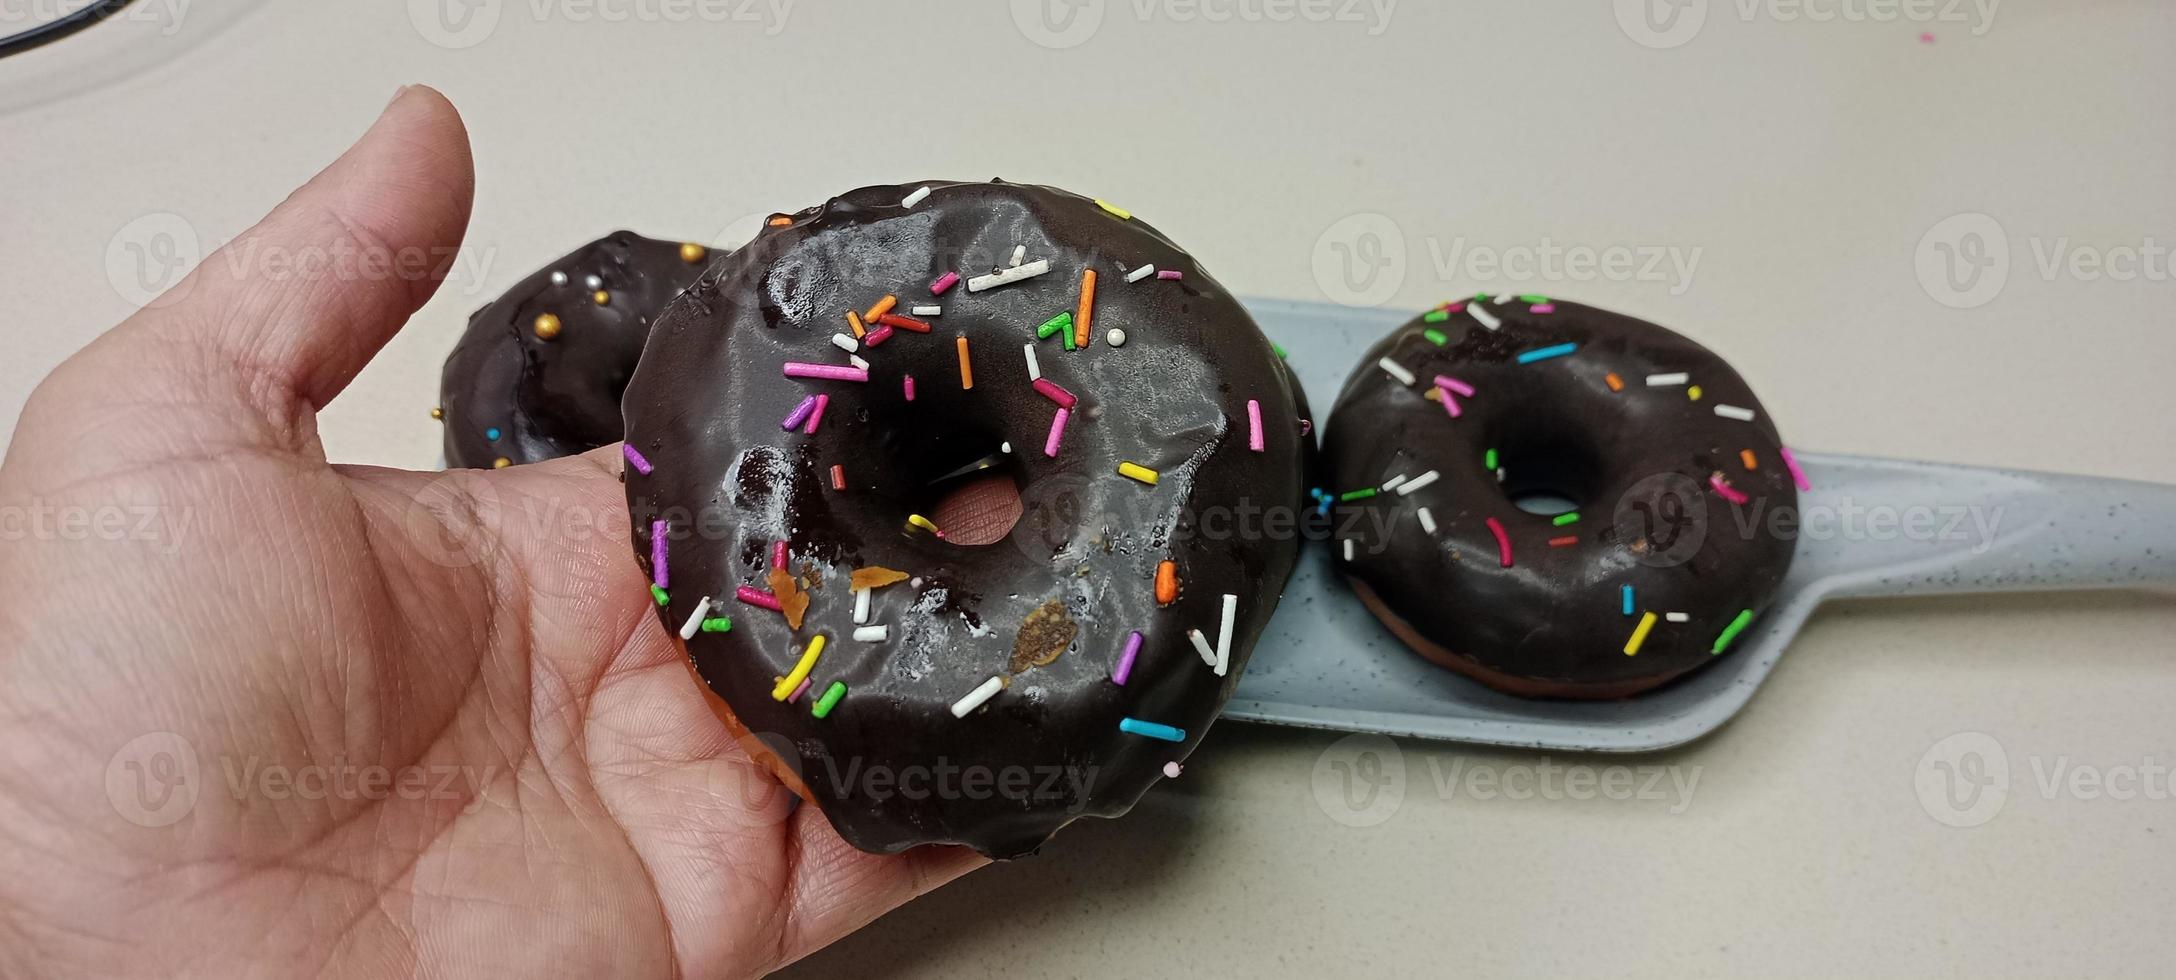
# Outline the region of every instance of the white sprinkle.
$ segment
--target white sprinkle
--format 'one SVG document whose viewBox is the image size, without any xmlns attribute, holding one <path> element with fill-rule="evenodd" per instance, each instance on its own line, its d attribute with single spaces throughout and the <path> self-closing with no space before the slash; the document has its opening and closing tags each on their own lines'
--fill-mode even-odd
<svg viewBox="0 0 2176 980">
<path fill-rule="evenodd" d="M 1343 558 L 1347 562 L 1351 562 L 1355 560 L 1355 539 L 1347 538 L 1342 541 Z"/>
<path fill-rule="evenodd" d="M 1652 374 L 1647 377 L 1646 384 L 1650 387 L 1662 387 L 1684 385 L 1689 381 L 1689 374 L 1682 372 L 1676 373 Z"/>
<path fill-rule="evenodd" d="M 1726 404 L 1716 404 L 1714 408 L 1714 415 L 1740 421 L 1750 422 L 1755 419 L 1756 413 L 1750 409 Z"/>
<path fill-rule="evenodd" d="M 943 307 L 936 305 L 923 305 L 911 307 L 911 314 L 917 316 L 940 316 L 943 311 Z"/>
<path fill-rule="evenodd" d="M 1496 470 L 1495 474 L 1497 482 L 1501 484 L 1505 481 L 1506 475 L 1506 470 L 1500 467 Z"/>
<path fill-rule="evenodd" d="M 1378 366 L 1405 385 L 1412 385 L 1416 379 L 1411 371 L 1386 355 L 1378 361 Z"/>
<path fill-rule="evenodd" d="M 1394 489 L 1399 485 L 1405 482 L 1407 478 L 1405 474 L 1399 474 L 1394 476 L 1380 486 L 1380 491 L 1387 492 Z"/>
<path fill-rule="evenodd" d="M 1125 281 L 1129 283 L 1137 282 L 1154 274 L 1156 270 L 1153 264 L 1145 264 L 1127 274 Z"/>
<path fill-rule="evenodd" d="M 1397 493 L 1402 496 L 1408 495 L 1435 482 L 1439 477 L 1439 471 L 1431 470 L 1406 482 L 1397 488 Z"/>
<path fill-rule="evenodd" d="M 1035 348 L 1035 344 L 1031 342 L 1023 345 L 1029 380 L 1032 382 L 1041 378 L 1039 364 Z"/>
<path fill-rule="evenodd" d="M 693 613 L 680 630 L 680 637 L 684 640 L 691 640 L 698 631 L 711 606 L 712 599 L 706 596 L 701 599 Z"/>
<path fill-rule="evenodd" d="M 567 284 L 570 280 L 568 275 L 565 271 L 554 270 L 550 276 L 550 280 L 554 285 L 563 286 Z"/>
<path fill-rule="evenodd" d="M 1182 766 L 1177 761 L 1170 761 L 1165 764 L 1162 771 L 1166 778 L 1178 778 L 1183 770 Z"/>
<path fill-rule="evenodd" d="M 1428 507 L 1422 507 L 1417 510 L 1417 516 L 1424 532 L 1432 535 L 1436 533 L 1437 528 L 1431 512 Z"/>
<path fill-rule="evenodd" d="M 870 363 L 856 355 L 850 355 L 849 360 L 852 366 L 865 371 L 870 369 Z"/>
<path fill-rule="evenodd" d="M 1001 444 L 1001 452 L 1005 454 L 1010 454 L 1012 450 L 1011 444 L 1007 441 L 1002 443 Z"/>
<path fill-rule="evenodd" d="M 923 186 L 908 194 L 901 202 L 901 207 L 911 209 L 923 202 L 931 193 L 931 187 Z"/>
<path fill-rule="evenodd" d="M 1677 623 L 1682 623 L 1691 621 L 1689 613 L 1683 612 L 1669 612 L 1665 614 L 1665 618 L 1668 622 Z"/>
<path fill-rule="evenodd" d="M 1502 322 L 1478 303 L 1469 303 L 1465 309 L 1476 321 L 1489 330 L 1496 330 L 1500 328 Z"/>
<path fill-rule="evenodd" d="M 1186 634 L 1192 644 L 1205 663 L 1213 668 L 1216 663 L 1216 653 L 1199 629 L 1189 629 Z"/>
<path fill-rule="evenodd" d="M 993 675 L 967 695 L 951 705 L 951 712 L 955 718 L 963 718 L 978 708 L 996 694 L 1003 687 L 1003 681 L 999 676 Z"/>
<path fill-rule="evenodd" d="M 1026 249 L 1024 244 L 1016 244 L 1008 263 L 1008 267 L 1017 267 L 1021 265 L 1025 258 Z"/>
<path fill-rule="evenodd" d="M 1051 267 L 1049 260 L 1045 259 L 1008 269 L 1002 272 L 972 278 L 968 280 L 967 287 L 969 292 L 978 292 L 1025 280 L 1049 272 Z"/>
<path fill-rule="evenodd" d="M 851 353 L 858 352 L 860 345 L 860 341 L 848 334 L 839 333 L 832 335 L 831 339 L 834 345 L 847 352 Z"/>
<path fill-rule="evenodd" d="M 872 590 L 868 589 L 855 590 L 853 622 L 857 624 L 864 624 L 870 622 L 872 607 Z"/>
<path fill-rule="evenodd" d="M 879 624 L 856 628 L 852 635 L 856 641 L 867 642 L 882 642 L 888 639 L 888 624 Z"/>
<path fill-rule="evenodd" d="M 592 274 L 585 278 L 585 285 L 592 291 L 603 289 L 604 281 L 600 275 Z"/>
<path fill-rule="evenodd" d="M 1123 346 L 1126 340 L 1126 335 L 1122 329 L 1114 327 L 1106 333 L 1106 341 L 1108 345 L 1115 348 Z"/>
<path fill-rule="evenodd" d="M 1232 636 L 1235 624 L 1237 598 L 1236 594 L 1224 594 L 1223 599 L 1219 637 L 1216 645 L 1215 674 L 1219 676 L 1226 676 L 1228 669 Z"/>
<path fill-rule="evenodd" d="M 1500 305 L 1507 305 L 1515 298 L 1514 294 L 1505 293 L 1507 294 L 1500 294 L 1496 297 L 1495 302 Z"/>
</svg>

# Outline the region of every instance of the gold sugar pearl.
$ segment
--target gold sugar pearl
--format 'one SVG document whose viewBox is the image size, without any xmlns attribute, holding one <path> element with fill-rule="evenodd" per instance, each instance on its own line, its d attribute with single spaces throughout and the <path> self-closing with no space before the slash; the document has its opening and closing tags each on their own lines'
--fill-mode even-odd
<svg viewBox="0 0 2176 980">
<path fill-rule="evenodd" d="M 553 340 L 560 334 L 562 327 L 561 320 L 555 315 L 546 313 L 538 316 L 535 320 L 533 326 L 533 331 L 538 338 L 547 341 Z"/>
<path fill-rule="evenodd" d="M 596 305 L 603 306 L 608 304 L 611 296 L 610 292 L 606 290 L 597 290 L 592 297 Z"/>
<path fill-rule="evenodd" d="M 433 407 L 430 411 L 430 418 L 441 421 L 446 417 L 442 407 Z"/>
<path fill-rule="evenodd" d="M 699 244 L 690 242 L 680 245 L 680 257 L 685 263 L 694 264 L 703 261 L 707 256 L 707 248 Z"/>
<path fill-rule="evenodd" d="M 494 460 L 493 465 L 493 469 L 501 469 L 509 467 L 513 465 L 511 459 L 504 457 L 500 457 Z"/>
</svg>

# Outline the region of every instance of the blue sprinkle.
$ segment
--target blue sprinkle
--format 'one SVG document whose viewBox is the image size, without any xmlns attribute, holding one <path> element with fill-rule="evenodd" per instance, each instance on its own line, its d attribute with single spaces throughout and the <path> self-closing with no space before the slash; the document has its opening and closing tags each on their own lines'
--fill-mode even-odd
<svg viewBox="0 0 2176 980">
<path fill-rule="evenodd" d="M 1622 586 L 1622 609 L 1623 615 L 1628 617 L 1634 615 L 1635 605 L 1634 588 L 1628 584 Z"/>
<path fill-rule="evenodd" d="M 501 430 L 495 427 L 487 429 L 486 434 L 488 440 L 496 441 L 501 438 Z"/>
<path fill-rule="evenodd" d="M 1517 355 L 1517 363 L 1522 365 L 1568 355 L 1574 352 L 1577 348 L 1577 343 L 1564 343 L 1557 345 L 1529 351 Z"/>
<path fill-rule="evenodd" d="M 1123 732 L 1171 742 L 1183 742 L 1186 736 L 1184 731 L 1170 726 L 1143 721 L 1129 717 L 1122 719 L 1118 728 Z"/>
</svg>

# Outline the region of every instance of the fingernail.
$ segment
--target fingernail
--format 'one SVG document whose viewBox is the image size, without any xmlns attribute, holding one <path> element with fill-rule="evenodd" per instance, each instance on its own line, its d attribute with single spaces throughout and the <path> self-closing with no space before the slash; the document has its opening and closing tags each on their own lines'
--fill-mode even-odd
<svg viewBox="0 0 2176 980">
<path fill-rule="evenodd" d="M 405 84 L 397 88 L 391 100 L 387 103 L 386 108 L 388 110 L 394 105 L 398 103 L 408 90 L 414 86 Z"/>
</svg>

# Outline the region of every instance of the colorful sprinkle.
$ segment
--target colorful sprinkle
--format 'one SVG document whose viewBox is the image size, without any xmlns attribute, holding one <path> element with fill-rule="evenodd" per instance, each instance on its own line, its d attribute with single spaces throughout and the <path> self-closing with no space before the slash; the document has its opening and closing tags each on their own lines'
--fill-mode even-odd
<svg viewBox="0 0 2176 980">
<path fill-rule="evenodd" d="M 873 348 L 881 345 L 893 336 L 895 332 L 893 327 L 880 324 L 868 333 L 864 339 L 866 346 Z"/>
<path fill-rule="evenodd" d="M 1498 461 L 1499 457 L 1496 449 L 1491 448 L 1486 451 L 1484 457 L 1484 468 L 1492 471 L 1498 468 Z"/>
<path fill-rule="evenodd" d="M 1229 667 L 1231 642 L 1235 629 L 1237 598 L 1236 594 L 1223 594 L 1222 599 L 1219 636 L 1216 645 L 1214 671 L 1217 676 L 1226 676 Z"/>
<path fill-rule="evenodd" d="M 956 349 L 961 386 L 963 390 L 973 389 L 973 376 L 971 364 L 969 339 L 962 333 L 956 337 Z"/>
<path fill-rule="evenodd" d="M 929 288 L 932 295 L 941 295 L 958 283 L 961 278 L 957 272 L 948 271 L 932 282 Z"/>
<path fill-rule="evenodd" d="M 1389 357 L 1385 356 L 1378 361 L 1378 367 L 1398 380 L 1401 384 L 1410 385 L 1416 380 L 1415 375 L 1408 369 L 1401 364 Z"/>
<path fill-rule="evenodd" d="M 868 371 L 864 369 L 803 362 L 786 362 L 783 366 L 784 377 L 793 378 L 806 378 L 866 383 L 868 379 Z"/>
<path fill-rule="evenodd" d="M 1449 337 L 1440 331 L 1431 328 L 1423 331 L 1423 336 L 1430 341 L 1439 347 L 1447 345 Z"/>
<path fill-rule="evenodd" d="M 956 718 L 963 718 L 983 705 L 1002 689 L 1003 681 L 999 676 L 993 675 L 951 706 L 951 713 Z"/>
<path fill-rule="evenodd" d="M 670 602 L 670 598 L 669 594 L 665 589 L 654 584 L 651 584 L 650 589 L 651 595 L 657 606 L 662 607 L 668 606 Z"/>
<path fill-rule="evenodd" d="M 1033 342 L 1023 346 L 1024 354 L 1028 376 L 1031 382 L 1040 380 L 1042 376 L 1038 360 Z"/>
<path fill-rule="evenodd" d="M 1628 656 L 1636 655 L 1641 649 L 1657 621 L 1657 617 L 1654 612 L 1650 611 L 1643 614 L 1623 649 L 1624 654 Z"/>
<path fill-rule="evenodd" d="M 1397 488 L 1397 493 L 1401 496 L 1408 496 L 1414 492 L 1430 485 L 1441 477 L 1439 471 L 1432 469 L 1407 481 Z"/>
<path fill-rule="evenodd" d="M 1549 539 L 1547 543 L 1550 547 L 1555 548 L 1569 547 L 1577 544 L 1579 539 L 1575 536 L 1564 536 Z"/>
<path fill-rule="evenodd" d="M 1126 283 L 1136 283 L 1153 275 L 1156 271 L 1153 264 L 1145 264 L 1128 273 L 1125 277 Z"/>
<path fill-rule="evenodd" d="M 908 514 L 907 521 L 909 525 L 937 536 L 942 537 L 941 530 L 929 519 L 918 514 Z"/>
<path fill-rule="evenodd" d="M 1372 498 L 1378 494 L 1377 489 L 1370 487 L 1344 492 L 1338 496 L 1338 502 L 1349 502 Z"/>
<path fill-rule="evenodd" d="M 718 616 L 704 619 L 701 626 L 702 632 L 729 632 L 732 628 L 732 621 L 730 617 Z"/>
<path fill-rule="evenodd" d="M 812 681 L 804 678 L 787 699 L 787 703 L 798 703 L 812 685 Z"/>
<path fill-rule="evenodd" d="M 854 337 L 858 339 L 864 337 L 867 332 L 866 325 L 857 311 L 848 310 L 845 315 Z"/>
<path fill-rule="evenodd" d="M 915 382 L 912 375 L 904 375 L 902 381 L 904 401 L 911 402 L 915 401 Z"/>
<path fill-rule="evenodd" d="M 813 705 L 811 713 L 815 718 L 822 719 L 828 715 L 847 692 L 847 686 L 842 682 L 834 681 L 826 690 L 820 699 Z"/>
<path fill-rule="evenodd" d="M 641 475 L 650 475 L 653 471 L 653 466 L 633 445 L 623 443 L 623 455 L 629 464 Z"/>
<path fill-rule="evenodd" d="M 842 464 L 833 464 L 830 469 L 831 482 L 834 490 L 842 492 L 846 490 L 845 478 Z"/>
<path fill-rule="evenodd" d="M 1576 523 L 1580 520 L 1580 514 L 1575 511 L 1555 516 L 1552 520 L 1553 526 L 1560 527 L 1567 526 Z"/>
<path fill-rule="evenodd" d="M 1722 632 L 1714 642 L 1710 655 L 1718 655 L 1725 651 L 1751 623 L 1754 614 L 1752 609 L 1744 609 L 1738 615 Z"/>
<path fill-rule="evenodd" d="M 1069 332 L 1072 325 L 1073 317 L 1072 312 L 1068 311 L 1058 314 L 1045 321 L 1036 328 L 1037 339 L 1046 339 L 1063 331 Z"/>
<path fill-rule="evenodd" d="M 1502 321 L 1477 303 L 1468 305 L 1465 310 L 1469 314 L 1484 327 L 1490 330 L 1499 330 Z"/>
<path fill-rule="evenodd" d="M 1635 596 L 1634 587 L 1629 584 L 1621 585 L 1621 602 L 1622 614 L 1627 617 L 1633 616 L 1635 609 Z"/>
<path fill-rule="evenodd" d="M 1260 404 L 1258 400 L 1250 399 L 1247 404 L 1249 424 L 1249 447 L 1252 452 L 1266 452 L 1265 435 Z"/>
<path fill-rule="evenodd" d="M 1689 400 L 1696 401 L 1700 400 L 1703 394 L 1703 389 L 1698 385 L 1692 385 L 1687 390 L 1687 396 Z"/>
<path fill-rule="evenodd" d="M 918 305 L 910 308 L 910 313 L 918 317 L 931 317 L 940 316 L 943 311 L 942 306 L 934 305 Z"/>
<path fill-rule="evenodd" d="M 1517 297 L 1519 301 L 1531 304 L 1544 304 L 1552 302 L 1548 297 L 1536 294 L 1522 294 Z"/>
<path fill-rule="evenodd" d="M 1718 494 L 1734 505 L 1743 505 L 1749 502 L 1749 496 L 1729 485 L 1721 473 L 1711 474 L 1710 485 Z"/>
<path fill-rule="evenodd" d="M 684 624 L 679 632 L 680 637 L 684 640 L 691 640 L 694 636 L 700 630 L 713 601 L 710 597 L 706 596 L 701 598 L 696 608 Z"/>
<path fill-rule="evenodd" d="M 1050 260 L 1044 259 L 991 274 L 972 278 L 967 281 L 968 292 L 979 292 L 1023 281 L 1049 272 L 1051 268 Z"/>
<path fill-rule="evenodd" d="M 1524 352 L 1518 355 L 1516 359 L 1518 364 L 1524 365 L 1569 355 L 1577 350 L 1577 343 L 1563 343 L 1557 345 Z"/>
<path fill-rule="evenodd" d="M 1779 453 L 1798 488 L 1803 491 L 1810 491 L 1812 487 L 1810 481 L 1793 454 L 1788 448 L 1779 447 Z"/>
<path fill-rule="evenodd" d="M 1120 658 L 1112 673 L 1111 678 L 1114 684 L 1122 686 L 1127 682 L 1144 641 L 1143 635 L 1138 631 L 1132 631 Z"/>
<path fill-rule="evenodd" d="M 774 701 L 783 701 L 808 677 L 824 648 L 827 637 L 823 634 L 817 634 L 810 639 L 792 671 L 778 681 L 774 686 L 772 694 Z"/>
<path fill-rule="evenodd" d="M 1419 522 L 1424 532 L 1432 535 L 1436 533 L 1437 527 L 1429 507 L 1419 507 L 1416 513 Z"/>
<path fill-rule="evenodd" d="M 1449 311 L 1443 309 L 1431 310 L 1423 316 L 1423 322 L 1432 324 L 1445 322 L 1449 319 L 1450 315 Z"/>
<path fill-rule="evenodd" d="M 1186 735 L 1182 729 L 1127 717 L 1120 721 L 1119 728 L 1122 732 L 1175 743 L 1185 741 Z"/>
<path fill-rule="evenodd" d="M 781 428 L 785 431 L 790 431 L 800 426 L 810 415 L 814 411 L 818 398 L 814 395 L 808 395 L 781 421 Z"/>
<path fill-rule="evenodd" d="M 888 294 L 873 305 L 862 317 L 867 322 L 876 322 L 889 313 L 897 305 L 897 296 L 892 294 Z"/>
<path fill-rule="evenodd" d="M 1716 416 L 1740 421 L 1751 422 L 1756 418 L 1756 413 L 1751 410 L 1742 407 L 1725 404 L 1716 404 L 1713 410 Z"/>
<path fill-rule="evenodd" d="M 1079 347 L 1088 347 L 1094 306 L 1097 272 L 1092 268 L 1083 270 L 1075 319 L 1075 345 Z"/>
<path fill-rule="evenodd" d="M 1741 464 L 1749 471 L 1758 471 L 1758 458 L 1751 448 L 1741 449 L 1740 456 Z"/>
<path fill-rule="evenodd" d="M 910 193 L 901 201 L 900 206 L 904 208 L 911 209 L 929 197 L 932 192 L 930 187 L 922 186 Z"/>
<path fill-rule="evenodd" d="M 888 625 L 883 624 L 861 626 L 854 630 L 852 636 L 857 642 L 881 642 L 888 639 Z"/>
<path fill-rule="evenodd" d="M 1463 413 L 1455 395 L 1445 389 L 1432 389 L 1430 393 L 1437 396 L 1436 400 L 1440 401 L 1449 417 L 1456 419 L 1461 417 Z"/>
<path fill-rule="evenodd" d="M 1170 559 L 1159 562 L 1155 579 L 1155 597 L 1159 605 L 1169 605 L 1178 598 L 1179 586 L 1175 562 Z"/>
<path fill-rule="evenodd" d="M 1146 485 L 1156 486 L 1161 475 L 1156 471 L 1129 461 L 1121 461 L 1116 468 L 1118 474 Z"/>
<path fill-rule="evenodd" d="M 1513 568 L 1513 555 L 1511 542 L 1501 522 L 1496 517 L 1488 517 L 1486 523 L 1488 528 L 1496 539 L 1499 546 L 1500 565 L 1504 568 Z"/>
<path fill-rule="evenodd" d="M 1064 409 L 1072 409 L 1077 403 L 1077 398 L 1068 390 L 1046 378 L 1039 378 L 1032 382 L 1032 387 L 1039 393 Z"/>
<path fill-rule="evenodd" d="M 1473 397 L 1477 391 L 1470 384 L 1455 378 L 1443 375 L 1436 375 L 1433 383 L 1438 387 L 1466 397 Z"/>
<path fill-rule="evenodd" d="M 751 586 L 743 585 L 736 590 L 736 598 L 740 602 L 773 611 L 782 611 L 782 606 L 776 597 Z"/>
<path fill-rule="evenodd" d="M 1622 392 L 1625 386 L 1623 379 L 1617 373 L 1608 373 L 1605 377 L 1605 381 L 1613 392 Z"/>
<path fill-rule="evenodd" d="M 1663 387 L 1685 385 L 1689 380 L 1689 374 L 1682 372 L 1677 373 L 1653 374 L 1646 377 L 1646 384 L 1650 387 Z"/>
<path fill-rule="evenodd" d="M 914 333 L 927 334 L 932 331 L 931 325 L 923 321 L 914 318 L 893 313 L 888 313 L 875 318 L 882 325 Z"/>
<path fill-rule="evenodd" d="M 1188 629 L 1186 633 L 1187 638 L 1206 666 L 1214 667 L 1216 663 L 1216 652 L 1204 634 L 1199 629 Z"/>
<path fill-rule="evenodd" d="M 1156 277 L 1160 280 L 1167 280 L 1174 281 L 1183 279 L 1183 273 L 1178 270 L 1159 270 Z"/>
<path fill-rule="evenodd" d="M 1133 216 L 1131 212 L 1105 201 L 1101 199 L 1095 199 L 1094 203 L 1103 210 L 1123 220 L 1131 220 Z"/>
<path fill-rule="evenodd" d="M 860 349 L 861 343 L 856 337 L 843 334 L 833 334 L 831 338 L 832 344 L 851 354 L 856 352 Z"/>
<path fill-rule="evenodd" d="M 1056 411 L 1046 440 L 1045 449 L 1046 457 L 1055 457 L 1060 449 L 1066 426 L 1070 416 L 1070 410 L 1062 407 Z"/>
<path fill-rule="evenodd" d="M 669 524 L 663 520 L 653 520 L 651 531 L 653 582 L 660 589 L 669 588 L 669 566 L 667 561 L 669 542 Z"/>
<path fill-rule="evenodd" d="M 771 553 L 771 569 L 782 570 L 786 568 L 789 562 L 789 546 L 786 540 L 782 539 L 774 542 Z"/>
<path fill-rule="evenodd" d="M 1676 623 L 1686 623 L 1690 621 L 1690 614 L 1685 612 L 1667 612 L 1664 617 L 1667 622 Z"/>
</svg>

